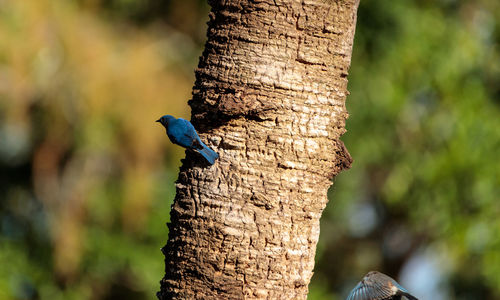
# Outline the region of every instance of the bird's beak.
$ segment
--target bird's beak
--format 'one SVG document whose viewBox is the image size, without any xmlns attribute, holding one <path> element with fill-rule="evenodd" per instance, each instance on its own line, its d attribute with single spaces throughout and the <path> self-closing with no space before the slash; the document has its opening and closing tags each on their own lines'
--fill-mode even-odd
<svg viewBox="0 0 500 300">
<path fill-rule="evenodd" d="M 154 122 L 161 122 L 161 119 L 159 119 Z"/>
</svg>

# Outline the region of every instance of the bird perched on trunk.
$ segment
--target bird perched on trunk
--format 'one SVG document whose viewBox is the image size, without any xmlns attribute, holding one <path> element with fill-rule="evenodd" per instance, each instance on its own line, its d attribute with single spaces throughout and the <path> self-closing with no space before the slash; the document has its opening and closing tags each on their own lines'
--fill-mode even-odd
<svg viewBox="0 0 500 300">
<path fill-rule="evenodd" d="M 188 121 L 184 119 L 180 118 L 176 119 L 176 118 L 170 115 L 165 115 L 155 121 L 162 124 L 165 128 L 168 136 L 172 143 L 176 144 L 188 149 L 194 150 L 201 154 L 212 166 L 219 155 L 204 144 L 199 137 L 193 125 Z"/>
<path fill-rule="evenodd" d="M 371 271 L 365 275 L 363 279 L 358 283 L 348 296 L 347 300 L 401 300 L 403 296 L 411 300 L 419 300 L 412 295 L 392 278 L 386 275 L 376 271 Z"/>
</svg>

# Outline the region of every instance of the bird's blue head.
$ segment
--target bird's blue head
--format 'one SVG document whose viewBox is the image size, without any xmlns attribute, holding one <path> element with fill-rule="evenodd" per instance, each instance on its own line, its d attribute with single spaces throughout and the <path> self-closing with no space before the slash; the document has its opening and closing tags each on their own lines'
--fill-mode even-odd
<svg viewBox="0 0 500 300">
<path fill-rule="evenodd" d="M 158 122 L 162 124 L 166 129 L 169 123 L 170 122 L 176 119 L 174 118 L 176 117 L 174 117 L 170 115 L 165 115 L 160 118 L 160 119 L 156 120 L 156 122 Z"/>
</svg>

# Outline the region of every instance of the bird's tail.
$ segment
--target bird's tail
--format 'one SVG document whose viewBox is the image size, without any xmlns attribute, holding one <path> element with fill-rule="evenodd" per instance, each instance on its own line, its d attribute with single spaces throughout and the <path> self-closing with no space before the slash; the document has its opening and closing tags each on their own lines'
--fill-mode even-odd
<svg viewBox="0 0 500 300">
<path fill-rule="evenodd" d="M 412 300 L 418 300 L 417 298 L 412 295 L 408 293 L 404 293 L 403 291 L 402 295 L 406 297 L 407 299 Z"/>
<path fill-rule="evenodd" d="M 203 148 L 197 150 L 212 166 L 215 162 L 215 161 L 219 156 L 216 152 L 206 146 L 206 145 L 202 144 Z"/>
</svg>

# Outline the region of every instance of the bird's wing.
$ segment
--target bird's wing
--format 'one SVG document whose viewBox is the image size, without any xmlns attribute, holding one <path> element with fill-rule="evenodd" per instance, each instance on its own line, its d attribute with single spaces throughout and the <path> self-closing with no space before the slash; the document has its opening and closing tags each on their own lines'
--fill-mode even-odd
<svg viewBox="0 0 500 300">
<path fill-rule="evenodd" d="M 204 144 L 203 143 L 197 134 L 195 135 L 185 132 L 184 135 L 185 140 L 191 141 L 190 142 L 190 147 L 196 149 L 202 149 L 204 148 Z"/>
<path fill-rule="evenodd" d="M 384 289 L 390 292 L 392 288 L 392 295 L 399 295 L 404 296 L 408 299 L 413 300 L 418 300 L 417 298 L 412 295 L 403 287 L 397 282 L 393 279 L 386 275 L 381 273 L 379 273 L 379 279 L 375 283 L 381 285 L 381 281 L 378 281 L 381 279 L 385 280 L 386 284 L 382 286 L 386 288 Z"/>
<path fill-rule="evenodd" d="M 167 134 L 172 142 L 183 147 L 188 148 L 193 148 L 193 140 L 196 140 L 197 135 L 193 128 L 190 125 L 188 121 L 179 118 L 169 123 L 167 130 Z"/>
<path fill-rule="evenodd" d="M 364 281 L 359 282 L 351 292 L 346 300 L 379 300 L 388 299 L 394 295 L 394 293 L 391 289 L 376 282 L 372 282 L 363 280 Z"/>
<path fill-rule="evenodd" d="M 204 145 L 203 144 L 196 131 L 196 130 L 192 124 L 188 121 L 184 119 L 181 118 L 177 119 L 181 121 L 184 123 L 185 129 L 184 134 L 185 138 L 190 140 L 191 142 L 191 147 L 195 148 L 196 149 L 202 149 Z"/>
</svg>

